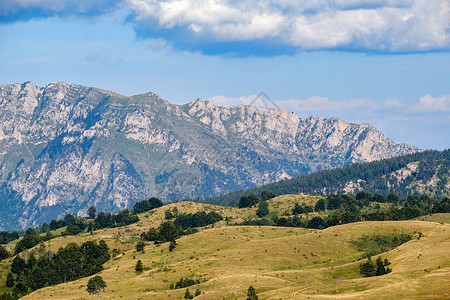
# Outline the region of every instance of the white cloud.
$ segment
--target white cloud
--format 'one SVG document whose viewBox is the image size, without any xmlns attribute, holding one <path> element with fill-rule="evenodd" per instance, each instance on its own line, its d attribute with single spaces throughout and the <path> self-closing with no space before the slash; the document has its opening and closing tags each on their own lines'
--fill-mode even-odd
<svg viewBox="0 0 450 300">
<path fill-rule="evenodd" d="M 187 29 L 197 38 L 206 37 L 218 42 L 251 41 L 257 39 L 266 39 L 299 49 L 350 49 L 394 52 L 423 51 L 438 49 L 448 49 L 450 45 L 450 2 L 446 0 L 416 0 L 412 1 L 400 0 L 349 0 L 327 1 L 293 1 L 253 0 L 243 1 L 221 0 L 166 0 L 162 1 L 144 0 L 127 0 L 129 8 L 136 13 L 136 26 L 145 31 L 146 26 L 154 26 L 154 19 L 161 28 L 176 30 L 176 26 Z"/>
<path fill-rule="evenodd" d="M 450 112 L 450 95 L 443 95 L 439 97 L 435 98 L 428 94 L 420 98 L 418 103 L 415 103 L 408 109 L 412 112 L 420 113 L 431 112 Z"/>
<path fill-rule="evenodd" d="M 141 37 L 153 39 L 162 38 L 179 49 L 207 53 L 228 53 L 258 55 L 272 55 L 288 53 L 298 50 L 321 50 L 325 49 L 388 52 L 407 52 L 439 50 L 446 51 L 450 49 L 450 0 L 310 0 L 306 1 L 290 0 L 124 0 L 98 0 L 84 1 L 62 0 L 1 0 L 0 5 L 0 22 L 16 22 L 35 18 L 96 16 L 116 10 L 122 10 L 131 13 L 127 21 L 131 23 Z"/>
<path fill-rule="evenodd" d="M 450 111 L 450 94 L 437 97 L 437 98 L 427 95 L 420 97 L 418 101 L 411 104 L 404 103 L 396 99 L 392 99 L 381 102 L 374 101 L 370 99 L 351 99 L 343 101 L 333 100 L 327 97 L 321 97 L 317 96 L 302 100 L 303 99 L 273 100 L 274 105 L 270 103 L 272 100 L 268 100 L 263 97 L 257 99 L 257 95 L 229 98 L 221 95 L 208 98 L 215 105 L 223 106 L 225 105 L 230 106 L 242 104 L 260 107 L 265 106 L 275 106 L 284 109 L 295 112 L 303 117 L 310 115 L 326 117 L 338 117 L 352 121 L 368 119 L 402 118 L 406 117 L 417 118 L 417 113 L 429 113 L 440 114 Z M 428 115 L 423 118 L 429 118 Z M 447 115 L 444 119 L 448 119 Z"/>
</svg>

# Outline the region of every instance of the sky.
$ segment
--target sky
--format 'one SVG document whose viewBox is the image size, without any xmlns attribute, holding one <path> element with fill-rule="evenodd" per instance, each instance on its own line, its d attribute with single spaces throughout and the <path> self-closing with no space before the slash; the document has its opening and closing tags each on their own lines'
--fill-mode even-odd
<svg viewBox="0 0 450 300">
<path fill-rule="evenodd" d="M 63 81 L 106 89 L 126 95 L 132 95 L 152 91 L 172 103 L 186 103 L 196 98 L 205 98 L 217 105 L 250 104 L 263 91 L 265 100 L 280 108 L 295 112 L 302 118 L 312 115 L 341 118 L 349 122 L 371 124 L 395 141 L 408 143 L 423 149 L 450 149 L 450 0 L 309 0 L 305 1 L 275 0 L 91 0 L 83 1 L 61 0 L 0 0 L 0 84 L 31 81 L 41 87 L 56 81 Z"/>
</svg>

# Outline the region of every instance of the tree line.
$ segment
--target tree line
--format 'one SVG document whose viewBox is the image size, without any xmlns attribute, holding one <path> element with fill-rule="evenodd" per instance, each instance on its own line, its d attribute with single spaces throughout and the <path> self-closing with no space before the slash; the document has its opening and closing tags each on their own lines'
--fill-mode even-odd
<svg viewBox="0 0 450 300">
<path fill-rule="evenodd" d="M 231 192 L 227 194 L 203 199 L 194 199 L 194 201 L 212 204 L 230 206 L 236 206 L 242 196 L 256 195 L 260 195 L 264 190 L 278 195 L 293 194 L 298 194 L 319 195 L 326 196 L 333 193 L 342 193 L 347 183 L 351 181 L 359 183 L 362 190 L 370 192 L 374 194 L 378 193 L 386 196 L 391 192 L 397 193 L 400 197 L 405 198 L 416 191 L 410 189 L 410 184 L 416 180 L 430 181 L 436 175 L 436 186 L 429 192 L 434 198 L 439 199 L 450 196 L 446 186 L 448 183 L 448 177 L 450 173 L 450 149 L 442 151 L 430 150 L 382 160 L 363 163 L 355 163 L 341 168 L 337 168 L 330 170 L 323 170 L 307 175 L 281 181 L 246 190 L 242 190 Z M 418 168 L 404 179 L 399 181 L 393 174 L 397 170 L 405 168 L 409 163 L 419 162 Z"/>
<path fill-rule="evenodd" d="M 43 287 L 75 280 L 79 278 L 90 276 L 97 273 L 103 269 L 103 264 L 110 260 L 109 248 L 102 239 L 98 244 L 92 241 L 88 241 L 79 245 L 75 243 L 71 243 L 66 246 L 59 249 L 56 253 L 46 252 L 37 259 L 32 252 L 26 260 L 18 255 L 13 260 L 11 266 L 11 271 L 7 276 L 7 286 L 12 288 L 12 293 L 3 294 L 1 298 L 6 299 L 16 299 Z"/>
</svg>

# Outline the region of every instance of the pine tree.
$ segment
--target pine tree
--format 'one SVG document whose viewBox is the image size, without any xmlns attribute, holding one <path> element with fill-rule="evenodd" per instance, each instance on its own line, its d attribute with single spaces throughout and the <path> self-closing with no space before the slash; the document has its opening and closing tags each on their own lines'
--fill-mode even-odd
<svg viewBox="0 0 450 300">
<path fill-rule="evenodd" d="M 258 300 L 258 295 L 257 297 L 255 289 L 251 286 L 248 288 L 247 295 L 247 300 Z"/>
<path fill-rule="evenodd" d="M 169 247 L 169 251 L 173 251 L 175 248 L 177 244 L 175 240 L 171 240 L 173 241 L 170 241 Z"/>
<path fill-rule="evenodd" d="M 262 201 L 258 204 L 258 208 L 256 212 L 256 213 L 260 218 L 265 216 L 269 214 L 269 210 L 268 208 L 269 206 L 267 201 Z"/>
<path fill-rule="evenodd" d="M 193 299 L 194 296 L 190 294 L 189 289 L 186 289 L 185 296 L 184 294 L 184 299 Z"/>
<path fill-rule="evenodd" d="M 137 272 L 142 272 L 143 270 L 143 265 L 141 261 L 142 260 L 138 260 L 136 264 L 135 269 Z"/>
<path fill-rule="evenodd" d="M 144 251 L 145 243 L 143 241 L 139 241 L 136 246 L 136 250 L 139 251 L 145 252 Z"/>
<path fill-rule="evenodd" d="M 9 287 L 13 287 L 15 282 L 13 274 L 10 271 L 7 275 L 6 286 Z"/>
</svg>

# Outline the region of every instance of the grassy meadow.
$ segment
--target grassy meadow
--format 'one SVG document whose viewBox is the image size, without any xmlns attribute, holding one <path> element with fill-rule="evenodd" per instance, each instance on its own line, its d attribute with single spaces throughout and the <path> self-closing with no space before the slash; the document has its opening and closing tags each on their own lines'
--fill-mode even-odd
<svg viewBox="0 0 450 300">
<path fill-rule="evenodd" d="M 27 295 L 24 299 L 182 299 L 187 288 L 175 289 L 169 288 L 182 278 L 191 278 L 201 282 L 188 288 L 193 295 L 198 288 L 202 293 L 194 299 L 245 299 L 247 290 L 250 285 L 254 287 L 260 299 L 378 299 L 386 297 L 390 299 L 450 299 L 450 226 L 448 222 L 450 214 L 439 214 L 408 221 L 360 222 L 336 226 L 321 230 L 300 228 L 249 226 L 229 226 L 255 216 L 256 208 L 221 207 L 190 202 L 179 202 L 170 204 L 140 215 L 140 222 L 125 227 L 99 230 L 91 234 L 86 233 L 75 236 L 58 237 L 23 253 L 25 258 L 30 251 L 54 251 L 70 242 L 82 243 L 87 240 L 105 240 L 114 252 L 113 258 L 104 265 L 104 269 L 100 274 L 108 285 L 100 296 L 89 295 L 86 290 L 88 278 L 44 288 Z M 216 211 L 224 217 L 223 221 L 203 228 L 197 233 L 179 238 L 175 250 L 169 251 L 169 243 L 155 245 L 148 241 L 144 253 L 136 251 L 135 247 L 141 233 L 152 227 L 157 227 L 164 219 L 165 211 L 176 207 L 179 212 Z M 363 236 L 407 233 L 414 237 L 411 241 L 380 255 L 391 262 L 392 272 L 382 276 L 363 278 L 359 273 L 360 258 L 362 254 L 351 242 Z M 320 197 L 289 195 L 275 198 L 269 201 L 269 213 L 280 215 L 293 208 L 295 203 L 313 205 Z M 7 291 L 4 284 L 12 258 L 0 262 L 0 273 L 3 291 Z M 142 260 L 144 271 L 140 273 L 134 271 L 137 260 Z M 316 214 L 311 212 L 306 218 Z"/>
</svg>

